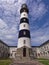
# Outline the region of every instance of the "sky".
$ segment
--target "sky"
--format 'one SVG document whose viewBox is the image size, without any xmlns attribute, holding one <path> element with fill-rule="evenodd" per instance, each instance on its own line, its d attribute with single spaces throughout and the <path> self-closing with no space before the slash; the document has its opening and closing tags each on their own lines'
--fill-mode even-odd
<svg viewBox="0 0 49 65">
<path fill-rule="evenodd" d="M 21 5 L 25 3 L 27 4 L 29 11 L 29 15 L 28 13 L 29 18 L 29 22 L 30 26 L 29 24 L 30 28 L 31 41 L 31 45 L 34 46 L 38 46 L 45 42 L 45 41 L 49 40 L 49 0 L 0 0 L 0 40 L 4 41 L 4 42 L 10 46 L 16 46 L 18 42 L 18 35 L 20 20 L 20 13 Z"/>
</svg>

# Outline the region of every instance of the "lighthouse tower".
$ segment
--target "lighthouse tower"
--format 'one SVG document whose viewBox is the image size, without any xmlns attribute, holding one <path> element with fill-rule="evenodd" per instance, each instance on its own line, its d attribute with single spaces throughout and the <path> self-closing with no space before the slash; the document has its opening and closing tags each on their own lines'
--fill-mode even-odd
<svg viewBox="0 0 49 65">
<path fill-rule="evenodd" d="M 19 30 L 18 43 L 18 48 L 20 48 L 24 46 L 31 48 L 29 47 L 31 47 L 30 44 L 30 34 L 29 25 L 28 14 L 29 12 L 26 4 L 23 4 L 20 11 L 21 16 L 20 17 L 20 26 Z"/>
<path fill-rule="evenodd" d="M 29 11 L 26 4 L 23 4 L 21 7 L 20 12 L 20 16 L 21 14 L 20 18 L 20 22 L 19 31 L 18 40 L 17 53 L 18 56 L 24 59 L 24 58 L 28 58 L 26 59 L 30 58 L 31 48 L 30 36 L 29 23 L 28 15 Z"/>
</svg>

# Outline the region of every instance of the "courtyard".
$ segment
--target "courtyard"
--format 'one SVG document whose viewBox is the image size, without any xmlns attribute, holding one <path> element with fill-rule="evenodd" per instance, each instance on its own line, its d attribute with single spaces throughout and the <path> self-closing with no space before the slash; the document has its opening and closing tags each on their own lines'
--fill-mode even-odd
<svg viewBox="0 0 49 65">
<path fill-rule="evenodd" d="M 8 65 L 12 62 L 11 59 L 0 59 L 0 65 Z"/>
<path fill-rule="evenodd" d="M 45 65 L 49 65 L 49 59 L 45 59 L 41 58 L 37 60 L 39 61 L 39 62 Z"/>
<path fill-rule="evenodd" d="M 7 59 L 3 59 L 3 61 L 1 58 L 0 63 L 0 65 L 49 65 L 49 59 L 45 59 L 42 58 L 38 59 L 37 59 L 30 61 L 23 62 L 21 61 L 16 62 L 16 60 Z"/>
</svg>

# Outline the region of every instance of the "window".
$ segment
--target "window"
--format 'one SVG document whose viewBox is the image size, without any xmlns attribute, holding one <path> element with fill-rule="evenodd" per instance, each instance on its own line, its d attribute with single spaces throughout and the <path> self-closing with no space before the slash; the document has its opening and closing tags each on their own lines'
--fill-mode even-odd
<svg viewBox="0 0 49 65">
<path fill-rule="evenodd" d="M 26 34 L 25 30 L 24 32 L 24 36 Z"/>
<path fill-rule="evenodd" d="M 24 12 L 26 11 L 25 9 Z"/>
<path fill-rule="evenodd" d="M 23 5 L 23 7 L 26 7 L 26 5 Z"/>
<path fill-rule="evenodd" d="M 23 20 L 26 21 L 26 19 Z"/>
<path fill-rule="evenodd" d="M 26 57 L 26 48 L 23 48 L 23 57 Z"/>
<path fill-rule="evenodd" d="M 48 50 L 48 45 L 47 48 Z"/>
<path fill-rule="evenodd" d="M 49 54 L 49 51 L 48 52 Z"/>
<path fill-rule="evenodd" d="M 25 28 L 25 23 L 24 26 Z"/>
<path fill-rule="evenodd" d="M 16 57 L 16 52 L 15 55 Z"/>
<path fill-rule="evenodd" d="M 25 14 L 24 15 L 25 17 Z"/>
<path fill-rule="evenodd" d="M 9 55 L 12 56 L 12 53 Z"/>
<path fill-rule="evenodd" d="M 26 42 L 26 40 L 24 40 L 24 45 Z"/>
</svg>

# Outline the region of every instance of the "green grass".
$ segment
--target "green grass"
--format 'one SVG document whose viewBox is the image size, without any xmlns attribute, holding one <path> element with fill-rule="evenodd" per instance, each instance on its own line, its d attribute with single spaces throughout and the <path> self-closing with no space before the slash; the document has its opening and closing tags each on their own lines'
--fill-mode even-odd
<svg viewBox="0 0 49 65">
<path fill-rule="evenodd" d="M 10 59 L 2 59 L 4 60 L 0 60 L 0 65 L 8 65 L 12 62 L 11 61 Z"/>
<path fill-rule="evenodd" d="M 39 58 L 38 61 L 45 65 L 49 65 L 49 59 Z"/>
</svg>

